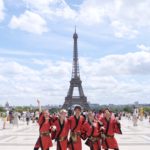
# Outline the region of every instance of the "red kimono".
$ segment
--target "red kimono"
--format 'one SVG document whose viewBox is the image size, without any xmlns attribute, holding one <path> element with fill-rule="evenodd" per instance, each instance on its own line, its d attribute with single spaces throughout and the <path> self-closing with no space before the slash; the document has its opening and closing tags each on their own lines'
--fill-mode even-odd
<svg viewBox="0 0 150 150">
<path fill-rule="evenodd" d="M 70 137 L 68 145 L 69 150 L 82 150 L 81 135 L 81 130 L 83 123 L 84 125 L 85 119 L 81 114 L 80 116 L 77 120 L 76 116 L 72 116 L 69 118 L 71 133 L 70 132 Z"/>
<path fill-rule="evenodd" d="M 104 132 L 105 136 L 105 139 L 103 139 L 102 145 L 104 149 L 119 149 L 118 146 L 118 144 L 114 136 L 115 133 L 122 134 L 122 132 L 120 127 L 120 123 L 116 122 L 118 121 L 113 117 L 110 118 L 110 120 L 108 120 L 104 117 L 100 120 L 103 124 L 105 129 Z"/>
<path fill-rule="evenodd" d="M 56 126 L 56 129 L 54 138 L 57 142 L 57 150 L 67 150 L 68 137 L 67 139 L 68 136 L 69 130 L 70 125 L 69 127 L 69 122 L 66 118 L 63 123 L 64 124 L 61 124 L 60 119 L 57 118 L 54 122 L 53 125 Z"/>
<path fill-rule="evenodd" d="M 89 146 L 91 150 L 101 150 L 100 135 L 101 137 L 101 129 L 100 131 L 101 127 L 100 124 L 98 122 L 94 121 L 92 123 L 88 121 L 86 121 L 83 126 L 82 130 L 83 130 L 84 133 L 86 129 L 86 134 L 88 138 L 86 142 L 87 143 L 85 144 Z"/>
<path fill-rule="evenodd" d="M 85 121 L 81 128 L 81 137 L 84 141 L 85 140 L 88 138 L 87 134 L 89 126 L 89 125 L 87 121 Z"/>
<path fill-rule="evenodd" d="M 50 135 L 52 122 L 51 119 L 47 120 L 45 120 L 45 119 L 42 113 L 41 113 L 38 121 L 40 127 L 39 131 L 40 133 L 40 135 L 36 143 L 35 148 L 37 148 L 37 149 L 41 147 L 42 150 L 48 150 L 50 146 L 51 147 L 52 145 L 52 141 Z"/>
</svg>

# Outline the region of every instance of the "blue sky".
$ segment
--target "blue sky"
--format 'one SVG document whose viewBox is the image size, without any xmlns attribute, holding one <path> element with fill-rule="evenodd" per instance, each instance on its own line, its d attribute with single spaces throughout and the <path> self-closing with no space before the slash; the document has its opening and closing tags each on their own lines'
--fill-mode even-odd
<svg viewBox="0 0 150 150">
<path fill-rule="evenodd" d="M 67 93 L 71 76 L 73 39 L 72 38 L 75 25 L 77 26 L 79 55 L 80 59 L 80 67 L 81 77 L 85 94 L 90 102 L 102 104 L 122 104 L 133 103 L 136 101 L 143 103 L 149 103 L 150 99 L 149 93 L 150 89 L 150 46 L 149 42 L 150 36 L 150 13 L 149 8 L 150 4 L 150 0 L 104 0 L 55 0 L 0 0 L 0 83 L 0 89 L 0 104 L 3 105 L 8 101 L 13 105 L 27 105 L 31 104 L 36 105 L 36 98 L 41 99 L 43 105 L 48 104 L 62 104 Z"/>
</svg>

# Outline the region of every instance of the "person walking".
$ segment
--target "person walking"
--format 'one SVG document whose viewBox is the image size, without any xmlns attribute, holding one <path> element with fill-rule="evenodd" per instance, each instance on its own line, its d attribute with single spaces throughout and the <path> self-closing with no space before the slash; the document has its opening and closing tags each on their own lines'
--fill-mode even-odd
<svg viewBox="0 0 150 150">
<path fill-rule="evenodd" d="M 26 115 L 26 121 L 28 126 L 30 121 L 31 115 L 30 113 L 29 110 L 27 110 Z"/>
<path fill-rule="evenodd" d="M 14 110 L 13 114 L 14 120 L 13 121 L 13 125 L 18 127 L 19 123 L 18 122 L 19 118 L 18 117 L 18 112 L 15 112 Z"/>
<path fill-rule="evenodd" d="M 3 125 L 3 129 L 6 129 L 7 116 L 7 113 L 6 112 L 2 112 L 2 117 Z"/>
</svg>

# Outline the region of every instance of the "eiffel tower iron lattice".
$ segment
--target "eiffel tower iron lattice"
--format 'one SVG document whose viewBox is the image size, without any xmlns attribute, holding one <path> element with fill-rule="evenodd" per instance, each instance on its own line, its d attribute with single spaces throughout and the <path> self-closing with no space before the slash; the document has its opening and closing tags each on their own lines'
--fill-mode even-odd
<svg viewBox="0 0 150 150">
<path fill-rule="evenodd" d="M 73 60 L 72 73 L 72 77 L 70 82 L 70 86 L 66 97 L 65 96 L 65 101 L 62 107 L 66 109 L 72 107 L 70 106 L 76 105 L 76 104 L 81 106 L 85 109 L 89 109 L 89 106 L 87 102 L 87 98 L 84 94 L 82 86 L 82 82 L 80 78 L 79 66 L 78 55 L 78 47 L 77 42 L 78 36 L 76 32 L 76 27 L 75 29 L 75 33 L 73 35 L 74 42 L 73 51 Z M 79 89 L 76 91 L 79 92 L 79 96 L 73 96 L 75 89 L 75 88 Z"/>
</svg>

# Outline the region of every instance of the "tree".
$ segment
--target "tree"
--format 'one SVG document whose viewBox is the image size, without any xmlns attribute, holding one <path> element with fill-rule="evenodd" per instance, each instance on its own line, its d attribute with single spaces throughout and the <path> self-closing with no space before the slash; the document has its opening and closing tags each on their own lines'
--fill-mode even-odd
<svg viewBox="0 0 150 150">
<path fill-rule="evenodd" d="M 124 107 L 123 111 L 126 112 L 131 113 L 132 112 L 132 108 L 128 106 Z"/>
<path fill-rule="evenodd" d="M 0 107 L 0 112 L 5 112 L 6 110 L 2 107 Z"/>
<path fill-rule="evenodd" d="M 150 113 L 150 107 L 144 107 L 144 112 L 146 112 Z"/>
</svg>

